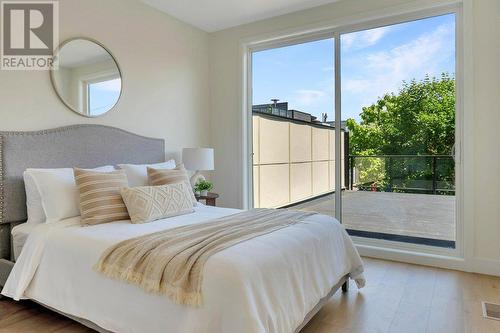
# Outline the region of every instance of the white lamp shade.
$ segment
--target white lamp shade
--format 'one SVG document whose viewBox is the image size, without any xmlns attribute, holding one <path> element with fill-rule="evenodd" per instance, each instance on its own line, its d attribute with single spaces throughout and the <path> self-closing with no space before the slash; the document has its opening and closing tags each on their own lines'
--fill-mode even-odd
<svg viewBox="0 0 500 333">
<path fill-rule="evenodd" d="M 182 160 L 186 169 L 191 170 L 214 170 L 214 148 L 184 148 L 182 154 Z"/>
</svg>

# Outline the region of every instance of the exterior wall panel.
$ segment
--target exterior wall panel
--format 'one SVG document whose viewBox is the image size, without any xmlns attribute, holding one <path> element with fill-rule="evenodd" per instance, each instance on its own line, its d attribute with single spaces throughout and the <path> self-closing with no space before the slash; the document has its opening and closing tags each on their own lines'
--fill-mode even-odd
<svg viewBox="0 0 500 333">
<path fill-rule="evenodd" d="M 328 192 L 329 188 L 329 161 L 322 161 L 320 162 L 313 162 L 312 165 L 313 192 L 313 195 L 319 195 Z"/>
<path fill-rule="evenodd" d="M 308 163 L 299 163 L 291 164 L 290 169 L 290 183 L 291 187 L 290 192 L 291 202 L 295 202 L 309 198 L 312 196 L 312 165 L 309 161 Z"/>
<path fill-rule="evenodd" d="M 280 119 L 275 120 L 265 116 L 253 115 L 254 189 L 254 207 L 277 207 L 284 206 L 330 192 L 335 191 L 335 133 L 334 128 L 323 128 L 305 123 L 301 124 Z M 344 141 L 344 135 L 342 135 L 342 144 Z M 344 176 L 341 182 L 344 186 Z M 341 162 L 345 162 L 343 156 Z"/>
<path fill-rule="evenodd" d="M 252 129 L 252 135 L 253 155 L 253 164 L 259 164 L 260 162 L 259 155 L 260 157 L 259 136 L 259 129 L 260 117 L 253 117 L 252 122 L 253 120 Z"/>
<path fill-rule="evenodd" d="M 291 123 L 290 126 L 290 158 L 292 163 L 297 162 L 308 162 L 312 160 L 312 140 L 311 133 L 312 129 L 311 126 L 306 125 L 302 125 Z"/>
<path fill-rule="evenodd" d="M 312 127 L 312 153 L 313 161 L 327 161 L 329 158 L 329 132 L 334 132 L 329 129 L 325 129 L 314 127 Z"/>
<path fill-rule="evenodd" d="M 260 197 L 259 201 L 260 207 L 272 208 L 282 206 L 288 204 L 290 201 L 289 170 L 289 164 L 278 164 L 276 165 L 261 165 L 259 175 L 260 173 Z"/>
<path fill-rule="evenodd" d="M 285 121 L 275 121 L 260 117 L 259 132 L 259 151 L 260 155 L 259 162 L 261 164 L 284 163 L 289 163 L 289 123 Z"/>
</svg>

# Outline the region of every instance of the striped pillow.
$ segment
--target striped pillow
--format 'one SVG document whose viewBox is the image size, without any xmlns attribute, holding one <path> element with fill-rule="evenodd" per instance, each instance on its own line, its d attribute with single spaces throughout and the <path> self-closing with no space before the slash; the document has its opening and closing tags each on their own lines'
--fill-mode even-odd
<svg viewBox="0 0 500 333">
<path fill-rule="evenodd" d="M 80 196 L 80 207 L 82 222 L 83 225 L 93 225 L 129 219 L 129 215 L 120 193 L 121 188 L 128 186 L 126 174 L 123 170 L 119 170 L 111 172 L 100 172 L 75 168 L 74 171 L 75 180 Z"/>
<path fill-rule="evenodd" d="M 194 206 L 197 206 L 197 201 L 191 188 L 189 178 L 183 164 L 179 164 L 175 169 L 156 169 L 149 167 L 147 168 L 149 183 L 152 186 L 156 186 L 172 184 L 179 183 L 185 183 L 190 190 L 189 193 Z"/>
</svg>

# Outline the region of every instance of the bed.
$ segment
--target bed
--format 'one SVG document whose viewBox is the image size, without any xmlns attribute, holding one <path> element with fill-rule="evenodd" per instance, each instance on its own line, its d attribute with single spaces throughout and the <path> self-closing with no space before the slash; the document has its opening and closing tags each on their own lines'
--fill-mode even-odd
<svg viewBox="0 0 500 333">
<path fill-rule="evenodd" d="M 13 226 L 11 232 L 11 239 L 12 245 L 11 249 L 12 253 L 12 256 L 15 262 L 17 260 L 30 234 L 38 225 L 29 223 L 20 223 L 20 224 Z"/>
<path fill-rule="evenodd" d="M 346 291 L 350 277 L 361 287 L 364 283 L 362 263 L 351 240 L 341 225 L 330 217 L 318 214 L 307 217 L 303 222 L 238 244 L 213 255 L 206 263 L 203 283 L 204 305 L 197 308 L 173 303 L 164 296 L 147 293 L 133 285 L 107 278 L 92 269 L 102 252 L 119 241 L 182 225 L 202 223 L 239 212 L 233 209 L 212 207 L 199 204 L 194 213 L 137 225 L 122 221 L 81 228 L 78 217 L 31 227 L 18 224 L 26 219 L 26 210 L 23 200 L 22 171 L 30 167 L 46 168 L 55 167 L 94 167 L 107 164 L 132 163 L 154 163 L 164 161 L 164 140 L 146 138 L 111 127 L 92 125 L 77 125 L 52 130 L 36 132 L 0 132 L 1 165 L 0 192 L 0 284 L 5 285 L 1 294 L 16 299 L 31 299 L 101 332 L 186 332 L 298 332 L 320 308 L 332 294 L 342 287 Z"/>
</svg>

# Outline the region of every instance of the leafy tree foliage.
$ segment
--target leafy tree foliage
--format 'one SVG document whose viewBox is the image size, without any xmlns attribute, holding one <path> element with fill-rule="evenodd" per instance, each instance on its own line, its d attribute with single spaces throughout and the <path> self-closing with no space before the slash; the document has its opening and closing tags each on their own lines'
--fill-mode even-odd
<svg viewBox="0 0 500 333">
<path fill-rule="evenodd" d="M 440 78 L 426 78 L 420 81 L 413 80 L 409 82 L 404 82 L 398 94 L 389 93 L 378 99 L 376 103 L 362 109 L 360 124 L 353 119 L 347 119 L 347 127 L 350 133 L 350 154 L 366 156 L 373 155 L 449 155 L 455 140 L 455 79 L 448 74 L 443 73 Z M 359 182 L 363 184 L 375 184 L 378 189 L 394 191 L 393 185 L 397 188 L 429 188 L 432 183 L 435 169 L 440 184 L 436 187 L 452 189 L 454 185 L 454 168 L 453 161 L 449 159 L 441 159 L 436 161 L 431 158 L 418 158 L 414 157 L 396 158 L 365 157 L 355 159 L 355 166 L 358 171 Z"/>
<path fill-rule="evenodd" d="M 455 127 L 455 79 L 444 72 L 439 79 L 426 77 L 423 81 L 412 80 L 404 83 L 398 94 L 391 93 L 385 95 L 372 105 L 367 107 L 363 107 L 361 115 L 361 122 L 357 123 L 354 119 L 348 119 L 347 124 L 350 134 L 350 149 L 352 155 L 424 155 L 449 154 L 454 143 Z"/>
</svg>

